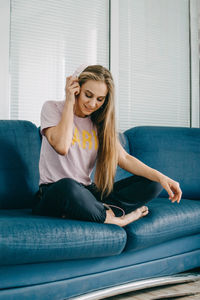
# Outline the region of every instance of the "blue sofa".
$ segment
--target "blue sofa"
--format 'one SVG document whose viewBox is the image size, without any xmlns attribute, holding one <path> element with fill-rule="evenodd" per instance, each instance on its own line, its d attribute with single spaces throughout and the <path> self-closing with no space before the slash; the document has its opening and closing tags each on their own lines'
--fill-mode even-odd
<svg viewBox="0 0 200 300">
<path fill-rule="evenodd" d="M 107 296 L 119 293 L 119 287 L 127 287 L 127 291 L 133 289 L 134 284 L 160 278 L 167 278 L 172 275 L 182 273 L 200 267 L 200 129 L 194 128 L 160 127 L 147 126 L 135 127 L 123 133 L 122 144 L 127 151 L 148 165 L 160 171 L 179 182 L 183 192 L 181 203 L 171 203 L 165 190 L 148 204 L 149 214 L 145 217 L 122 228 L 116 225 L 87 222 L 32 215 L 31 209 L 35 194 L 38 188 L 39 175 L 38 166 L 41 142 L 39 130 L 34 124 L 28 121 L 0 120 L 0 300 L 17 299 L 23 300 L 34 299 L 48 300 L 65 299 L 103 299 Z M 119 168 L 116 175 L 116 180 L 132 175 Z"/>
</svg>

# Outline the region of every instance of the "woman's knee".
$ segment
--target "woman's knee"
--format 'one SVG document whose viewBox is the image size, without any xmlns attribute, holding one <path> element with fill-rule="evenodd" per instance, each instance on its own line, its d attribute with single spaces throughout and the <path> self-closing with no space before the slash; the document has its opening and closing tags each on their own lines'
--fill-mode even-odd
<svg viewBox="0 0 200 300">
<path fill-rule="evenodd" d="M 41 206 L 42 204 L 42 210 L 44 214 L 51 215 L 60 216 L 61 213 L 69 206 L 69 202 L 72 197 L 73 199 L 73 191 L 76 190 L 75 186 L 75 182 L 69 178 L 64 178 L 54 183 L 42 191 L 42 201 Z"/>
<path fill-rule="evenodd" d="M 158 195 L 162 192 L 163 188 L 160 183 L 154 181 L 150 181 L 149 184 L 149 191 L 155 198 L 159 196 Z"/>
<path fill-rule="evenodd" d="M 151 193 L 152 197 L 156 197 L 160 194 L 163 189 L 163 188 L 159 182 L 156 182 L 149 179 L 145 177 L 140 177 L 141 188 L 150 195 Z"/>
<path fill-rule="evenodd" d="M 106 216 L 105 209 L 102 203 L 97 200 L 90 191 L 86 189 L 83 185 L 70 178 L 63 178 L 51 186 L 46 194 L 46 198 L 51 198 L 51 201 L 45 201 L 49 205 L 45 205 L 48 215 L 50 212 L 58 216 L 64 216 L 69 219 L 73 219 L 103 223 L 104 223 Z"/>
<path fill-rule="evenodd" d="M 73 219 L 88 221 L 100 222 L 103 223 L 105 219 L 105 215 L 104 208 L 103 204 L 97 201 L 93 194 L 80 183 L 70 178 L 62 178 L 57 184 L 57 188 L 59 192 L 59 197 L 61 201 L 60 205 L 62 208 L 62 215 L 66 215 L 66 218 Z"/>
</svg>

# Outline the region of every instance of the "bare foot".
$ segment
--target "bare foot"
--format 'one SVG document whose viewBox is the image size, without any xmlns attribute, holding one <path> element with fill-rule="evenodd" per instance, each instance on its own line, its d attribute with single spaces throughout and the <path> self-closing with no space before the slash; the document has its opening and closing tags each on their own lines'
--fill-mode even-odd
<svg viewBox="0 0 200 300">
<path fill-rule="evenodd" d="M 141 218 L 142 217 L 146 216 L 148 213 L 148 208 L 147 206 L 143 206 L 122 217 L 116 217 L 111 209 L 106 211 L 106 218 L 104 223 L 111 224 L 115 224 L 120 226 L 123 227 L 130 223 L 131 223 Z"/>
</svg>

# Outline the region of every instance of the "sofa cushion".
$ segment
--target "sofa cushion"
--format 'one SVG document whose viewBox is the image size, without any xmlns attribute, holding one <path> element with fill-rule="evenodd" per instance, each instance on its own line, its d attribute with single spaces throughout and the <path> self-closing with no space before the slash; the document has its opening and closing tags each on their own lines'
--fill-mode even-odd
<svg viewBox="0 0 200 300">
<path fill-rule="evenodd" d="M 29 208 L 31 208 L 34 195 L 38 189 L 39 177 L 39 167 L 38 169 L 41 142 L 38 128 L 32 123 L 27 121 L 7 120 L 0 120 L 0 155 L 1 159 L 0 168 L 0 209 Z"/>
<path fill-rule="evenodd" d="M 153 200 L 146 205 L 149 207 L 149 214 L 143 218 L 124 227 L 127 233 L 127 244 L 125 250 L 136 250 L 146 248 L 158 244 L 171 240 L 186 236 L 192 235 L 200 233 L 200 201 L 194 200 L 182 199 L 180 203 L 171 203 L 170 199 L 162 198 L 158 198 Z M 199 243 L 200 246 L 200 240 Z"/>
<path fill-rule="evenodd" d="M 100 257 L 109 256 L 119 254 L 123 251 L 126 243 L 126 233 L 124 229 L 116 225 L 87 222 L 48 217 L 38 216 L 32 215 L 30 210 L 0 210 L 0 264 L 3 265 L 42 262 L 65 260 Z"/>
<path fill-rule="evenodd" d="M 198 162 L 200 161 L 200 128 L 163 127 L 149 126 L 143 126 L 130 129 L 125 132 L 125 134 L 128 138 L 130 146 L 130 153 L 151 167 L 160 171 L 170 177 L 179 182 L 183 193 L 182 197 L 185 199 L 200 199 L 200 170 Z M 159 197 L 168 197 L 167 191 L 163 190 Z"/>
<path fill-rule="evenodd" d="M 114 272 L 119 272 L 118 283 L 117 285 L 121 284 L 126 281 L 123 275 L 129 273 L 131 281 L 138 280 L 138 275 L 142 280 L 150 272 L 152 277 L 155 273 L 154 267 L 159 265 L 159 275 L 164 277 L 164 274 L 175 273 L 183 269 L 183 264 L 185 270 L 191 268 L 195 265 L 200 265 L 200 253 L 199 246 L 200 234 L 174 240 L 144 249 L 132 252 L 130 251 L 124 252 L 119 255 L 108 257 L 102 257 L 91 259 L 87 259 L 60 261 L 32 264 L 1 266 L 0 271 L 0 289 L 4 289 L 24 287 L 28 287 L 40 284 L 41 285 L 56 281 L 70 280 L 70 282 L 77 279 L 77 282 L 73 284 L 79 292 L 83 284 L 83 280 L 86 278 L 90 287 L 92 282 L 101 281 L 106 277 L 110 281 L 113 276 Z M 40 298 L 36 294 L 35 298 L 24 297 L 25 300 L 32 299 L 38 299 L 46 300 L 46 297 Z M 65 289 L 70 290 L 68 283 L 65 281 Z M 15 298 L 13 296 L 12 300 L 21 300 L 21 297 Z M 59 299 L 65 299 L 65 297 L 60 297 Z M 59 298 L 53 298 L 54 300 Z"/>
</svg>

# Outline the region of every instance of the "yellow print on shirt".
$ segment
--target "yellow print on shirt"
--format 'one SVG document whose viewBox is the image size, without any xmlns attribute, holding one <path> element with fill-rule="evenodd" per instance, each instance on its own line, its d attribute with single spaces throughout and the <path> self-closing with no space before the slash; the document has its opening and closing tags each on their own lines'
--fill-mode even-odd
<svg viewBox="0 0 200 300">
<path fill-rule="evenodd" d="M 72 140 L 72 145 L 76 145 L 74 144 L 78 143 L 79 147 L 84 149 L 88 148 L 90 151 L 93 147 L 93 142 L 94 144 L 94 149 L 97 150 L 98 146 L 98 141 L 95 130 L 92 130 L 92 133 L 89 132 L 85 130 L 82 130 L 80 133 L 79 130 L 77 128 L 75 126 L 74 133 Z M 82 140 L 82 144 L 81 142 Z"/>
</svg>

